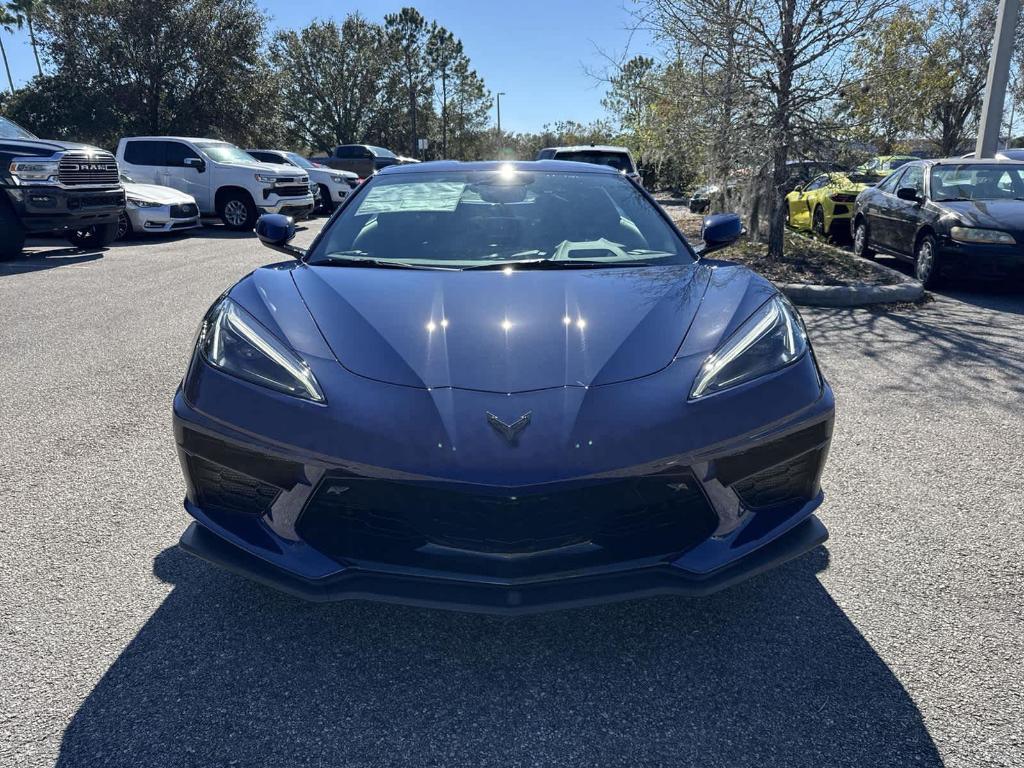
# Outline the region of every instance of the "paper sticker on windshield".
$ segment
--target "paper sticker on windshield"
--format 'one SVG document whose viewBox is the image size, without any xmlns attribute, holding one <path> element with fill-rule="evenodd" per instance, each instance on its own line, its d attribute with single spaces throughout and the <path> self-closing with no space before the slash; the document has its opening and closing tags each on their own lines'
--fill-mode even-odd
<svg viewBox="0 0 1024 768">
<path fill-rule="evenodd" d="M 357 210 L 357 215 L 364 215 L 385 213 L 425 211 L 436 212 L 453 212 L 458 205 L 466 186 L 463 182 L 420 182 L 372 186 Z"/>
</svg>

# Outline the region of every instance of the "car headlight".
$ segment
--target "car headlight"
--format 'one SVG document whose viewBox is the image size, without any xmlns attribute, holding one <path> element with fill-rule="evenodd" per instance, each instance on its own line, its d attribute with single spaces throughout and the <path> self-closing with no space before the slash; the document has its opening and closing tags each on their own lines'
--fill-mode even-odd
<svg viewBox="0 0 1024 768">
<path fill-rule="evenodd" d="M 270 388 L 296 397 L 324 403 L 325 397 L 308 364 L 287 346 L 262 327 L 256 319 L 230 299 L 224 298 L 211 309 L 200 328 L 197 348 L 207 362 L 214 367 L 252 383 Z"/>
<path fill-rule="evenodd" d="M 255 180 L 260 183 L 269 184 L 275 184 L 278 180 L 277 176 L 265 174 L 256 173 L 255 176 Z"/>
<path fill-rule="evenodd" d="M 151 208 L 160 207 L 164 204 L 158 202 L 148 201 L 132 197 L 126 197 L 126 202 L 131 205 L 141 208 Z"/>
<path fill-rule="evenodd" d="M 42 160 L 13 160 L 9 166 L 9 171 L 12 177 L 19 183 L 35 181 L 49 181 L 58 174 L 59 166 L 58 161 Z"/>
<path fill-rule="evenodd" d="M 1015 238 L 1008 233 L 1001 231 L 971 227 L 955 226 L 950 229 L 950 235 L 954 241 L 965 243 L 1000 244 L 1014 245 L 1016 242 Z"/>
<path fill-rule="evenodd" d="M 800 359 L 808 348 L 806 333 L 801 321 L 787 300 L 779 294 L 763 305 L 734 332 L 721 347 L 706 359 L 694 382 L 689 399 L 695 399 L 730 388 L 781 369 Z"/>
<path fill-rule="evenodd" d="M 339 184 L 344 182 L 345 181 L 345 177 L 339 176 L 331 176 L 331 181 Z"/>
</svg>

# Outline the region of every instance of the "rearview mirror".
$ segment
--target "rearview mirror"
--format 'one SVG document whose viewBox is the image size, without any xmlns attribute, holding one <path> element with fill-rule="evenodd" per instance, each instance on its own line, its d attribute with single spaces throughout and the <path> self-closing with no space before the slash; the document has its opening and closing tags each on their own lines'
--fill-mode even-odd
<svg viewBox="0 0 1024 768">
<path fill-rule="evenodd" d="M 255 229 L 257 236 L 264 245 L 270 248 L 284 253 L 297 259 L 301 259 L 305 254 L 305 250 L 289 245 L 290 241 L 294 238 L 296 231 L 294 220 L 288 216 L 280 214 L 263 214 L 257 221 Z"/>
<path fill-rule="evenodd" d="M 910 187 L 902 187 L 897 190 L 897 197 L 902 200 L 913 202 L 920 202 L 921 198 L 916 188 Z"/>
<path fill-rule="evenodd" d="M 704 217 L 702 229 L 702 243 L 696 250 L 702 256 L 729 246 L 745 234 L 745 229 L 739 216 L 733 213 L 722 213 Z"/>
<path fill-rule="evenodd" d="M 196 157 L 186 157 L 184 160 L 184 166 L 194 168 L 199 173 L 205 172 L 206 168 L 206 164 L 203 159 Z"/>
</svg>

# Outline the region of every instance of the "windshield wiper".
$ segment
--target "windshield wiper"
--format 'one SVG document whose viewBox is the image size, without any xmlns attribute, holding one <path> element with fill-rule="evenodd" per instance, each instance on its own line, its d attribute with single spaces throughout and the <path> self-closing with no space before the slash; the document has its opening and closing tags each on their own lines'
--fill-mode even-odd
<svg viewBox="0 0 1024 768">
<path fill-rule="evenodd" d="M 618 267 L 629 266 L 644 267 L 653 265 L 647 262 L 627 261 L 614 262 L 606 261 L 597 261 L 574 259 L 533 259 L 529 260 L 496 262 L 480 265 L 466 266 L 463 270 L 501 270 L 508 268 L 519 270 L 568 269 L 577 269 Z"/>
<path fill-rule="evenodd" d="M 414 264 L 397 260 L 378 259 L 371 257 L 356 256 L 337 254 L 328 254 L 317 257 L 316 261 L 306 262 L 311 266 L 337 266 L 405 269 L 458 271 L 453 268 L 437 266 Z"/>
</svg>

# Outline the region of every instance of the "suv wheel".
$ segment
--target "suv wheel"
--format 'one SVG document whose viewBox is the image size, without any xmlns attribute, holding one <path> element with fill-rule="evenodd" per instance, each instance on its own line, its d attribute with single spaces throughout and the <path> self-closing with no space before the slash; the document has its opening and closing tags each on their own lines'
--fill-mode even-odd
<svg viewBox="0 0 1024 768">
<path fill-rule="evenodd" d="M 94 225 L 80 229 L 71 230 L 67 236 L 67 240 L 73 245 L 81 249 L 93 249 L 105 247 L 116 239 L 118 232 L 118 222 L 108 224 Z"/>
<path fill-rule="evenodd" d="M 333 212 L 335 205 L 333 200 L 332 200 L 329 188 L 325 185 L 322 184 L 318 186 L 320 191 L 319 204 L 319 210 L 327 214 L 329 214 Z"/>
<path fill-rule="evenodd" d="M 235 231 L 250 231 L 254 229 L 258 213 L 256 207 L 248 195 L 238 192 L 230 192 L 223 196 L 218 207 L 218 214 L 228 229 Z"/>
<path fill-rule="evenodd" d="M 859 257 L 869 259 L 873 259 L 876 253 L 869 247 L 868 230 L 866 223 L 861 219 L 856 225 L 854 232 L 853 245 L 854 254 Z"/>
<path fill-rule="evenodd" d="M 935 288 L 939 282 L 938 258 L 936 240 L 931 234 L 923 236 L 918 244 L 915 255 L 914 273 L 916 278 L 926 289 Z"/>
<path fill-rule="evenodd" d="M 13 259 L 22 253 L 26 237 L 25 231 L 20 221 L 5 200 L 0 200 L 0 230 L 4 231 L 4 236 L 0 238 L 0 260 Z"/>
</svg>

